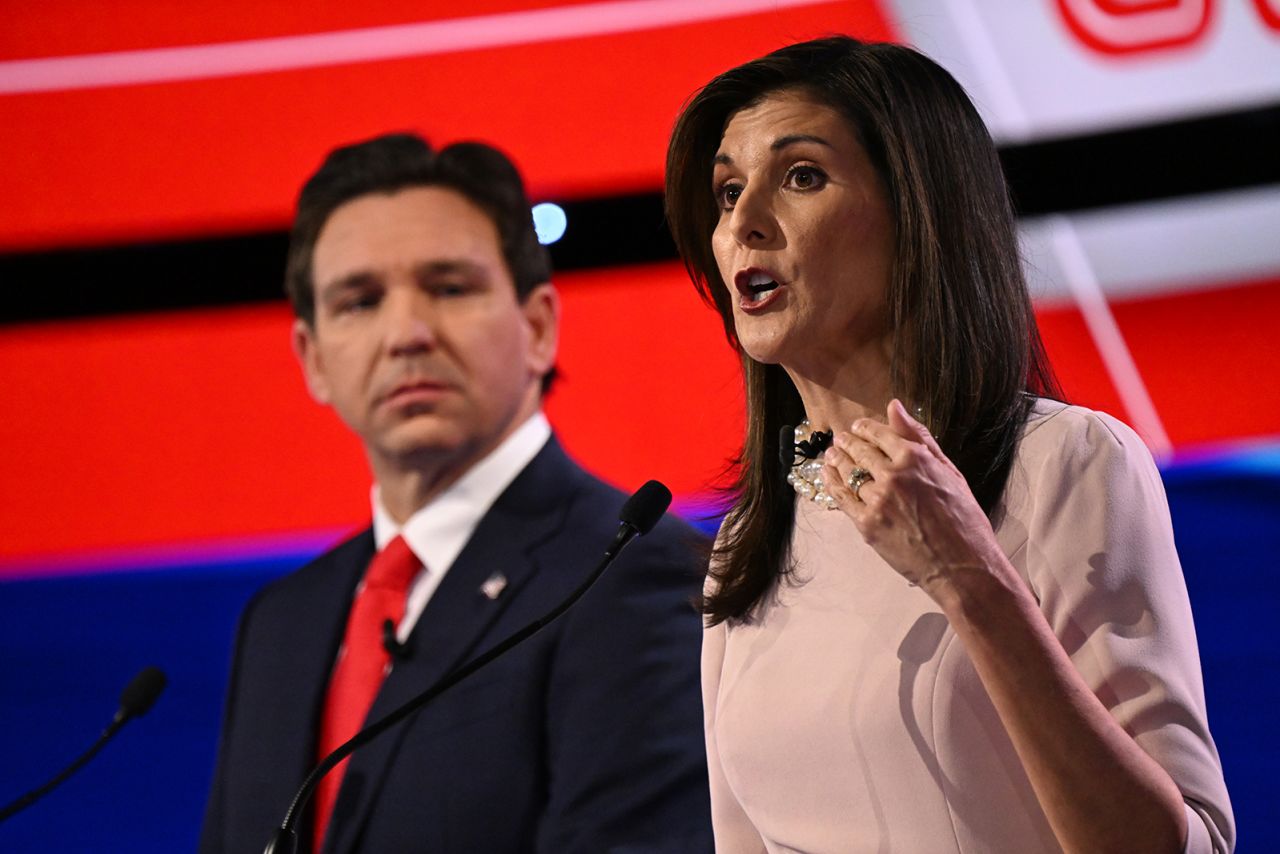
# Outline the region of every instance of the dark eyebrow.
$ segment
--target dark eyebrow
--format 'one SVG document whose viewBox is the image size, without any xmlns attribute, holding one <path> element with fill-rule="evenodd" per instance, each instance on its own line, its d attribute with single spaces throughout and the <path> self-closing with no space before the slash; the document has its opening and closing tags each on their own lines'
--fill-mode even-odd
<svg viewBox="0 0 1280 854">
<path fill-rule="evenodd" d="M 415 274 L 419 277 L 426 277 L 457 274 L 467 275 L 472 274 L 481 269 L 480 265 L 466 259 L 443 259 L 422 263 L 414 268 Z"/>
<path fill-rule="evenodd" d="M 834 148 L 828 141 L 818 136 L 807 134 L 791 134 L 777 139 L 770 146 L 770 150 L 776 152 L 794 144 L 805 143 L 812 143 L 821 145 L 830 148 Z M 713 159 L 713 165 L 733 165 L 732 157 L 723 153 L 717 153 Z"/>
<path fill-rule="evenodd" d="M 378 281 L 377 277 L 372 273 L 367 271 L 357 271 L 320 285 L 317 290 L 322 301 L 337 298 L 343 291 L 356 290 L 376 285 Z"/>
<path fill-rule="evenodd" d="M 371 270 L 357 270 L 326 283 L 319 285 L 317 291 L 321 299 L 336 299 L 342 292 L 378 286 L 382 281 L 380 274 Z M 459 275 L 470 276 L 482 269 L 478 264 L 467 259 L 439 259 L 425 262 L 414 267 L 413 272 L 418 279 L 428 279 L 439 276 Z"/>
<path fill-rule="evenodd" d="M 781 137 L 773 142 L 770 147 L 771 151 L 778 151 L 791 145 L 806 142 L 818 144 L 830 148 L 834 148 L 828 141 L 818 136 L 807 134 L 793 134 Z"/>
</svg>

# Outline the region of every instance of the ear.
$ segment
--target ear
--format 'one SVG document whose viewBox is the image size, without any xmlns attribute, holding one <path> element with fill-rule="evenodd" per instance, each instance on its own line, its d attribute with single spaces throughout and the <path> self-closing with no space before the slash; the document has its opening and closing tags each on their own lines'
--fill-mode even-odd
<svg viewBox="0 0 1280 854">
<path fill-rule="evenodd" d="M 560 303 L 558 292 L 549 281 L 535 286 L 527 295 L 522 305 L 522 309 L 529 332 L 527 351 L 527 364 L 531 371 L 541 377 L 551 370 L 554 364 L 558 347 L 560 316 Z"/>
<path fill-rule="evenodd" d="M 325 405 L 330 404 L 330 392 L 315 336 L 315 330 L 303 319 L 299 318 L 294 321 L 292 329 L 292 348 L 301 368 L 310 394 L 316 402 Z"/>
</svg>

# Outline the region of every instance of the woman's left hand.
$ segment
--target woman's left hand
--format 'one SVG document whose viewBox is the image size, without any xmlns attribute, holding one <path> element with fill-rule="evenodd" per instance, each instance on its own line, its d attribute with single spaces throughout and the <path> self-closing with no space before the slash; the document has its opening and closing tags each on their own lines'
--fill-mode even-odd
<svg viewBox="0 0 1280 854">
<path fill-rule="evenodd" d="M 919 585 L 937 599 L 944 588 L 966 571 L 996 572 L 1004 561 L 990 523 L 958 469 L 946 457 L 926 427 L 911 417 L 896 398 L 889 404 L 887 425 L 864 417 L 853 424 L 850 432 L 835 432 L 833 446 L 825 453 L 823 475 L 826 491 L 835 498 L 838 507 L 850 517 L 868 544 L 910 583 Z M 855 491 L 850 485 L 850 475 L 858 468 L 870 474 Z"/>
</svg>

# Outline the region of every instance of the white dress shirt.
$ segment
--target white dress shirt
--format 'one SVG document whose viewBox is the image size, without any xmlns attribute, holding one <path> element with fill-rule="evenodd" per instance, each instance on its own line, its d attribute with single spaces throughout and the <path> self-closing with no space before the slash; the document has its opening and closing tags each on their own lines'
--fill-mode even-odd
<svg viewBox="0 0 1280 854">
<path fill-rule="evenodd" d="M 397 524 L 383 506 L 377 484 L 371 492 L 375 546 L 379 551 L 398 535 L 402 535 L 423 566 L 411 584 L 404 615 L 397 629 L 397 640 L 406 640 L 434 592 L 471 536 L 479 522 L 501 494 L 544 446 L 551 436 L 551 428 L 543 413 L 538 411 L 501 444 L 443 492 L 412 515 L 403 526 Z"/>
</svg>

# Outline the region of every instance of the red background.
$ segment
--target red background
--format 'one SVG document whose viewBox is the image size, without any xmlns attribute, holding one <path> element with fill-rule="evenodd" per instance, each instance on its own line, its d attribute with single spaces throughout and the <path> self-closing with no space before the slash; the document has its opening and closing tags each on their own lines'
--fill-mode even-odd
<svg viewBox="0 0 1280 854">
<path fill-rule="evenodd" d="M 497 141 L 519 161 L 538 199 L 659 190 L 667 133 L 682 102 L 715 72 L 796 39 L 840 30 L 871 39 L 892 38 L 895 30 L 875 1 L 848 0 L 663 29 L 415 58 L 218 79 L 0 96 L 0 250 L 28 250 L 284 228 L 297 187 L 332 145 L 395 128 L 415 128 L 441 143 L 463 136 Z M 0 454 L 0 573 L 165 544 L 195 544 L 355 527 L 366 518 L 368 476 L 358 445 L 332 414 L 309 402 L 288 347 L 289 310 L 283 304 L 0 327 Z M 737 367 L 712 313 L 699 302 L 678 264 L 560 274 L 565 310 L 561 384 L 548 401 L 548 411 L 568 448 L 594 470 L 627 489 L 653 476 L 665 480 L 686 504 L 703 502 L 740 441 L 741 405 Z M 1258 384 L 1277 354 L 1265 320 L 1280 314 L 1280 279 L 1206 284 L 1203 289 L 1112 304 L 1113 311 L 1172 441 L 1177 449 L 1280 434 L 1280 408 Z M 277 5 L 132 3 L 87 4 L 67 1 L 33 5 L 0 28 L 0 61 L 257 38 L 409 22 L 457 14 L 413 3 Z M 1039 317 L 1054 362 L 1073 400 L 1127 416 L 1077 311 L 1044 306 Z M 469 4 L 468 15 L 569 4 L 491 0 Z M 57 287 L 57 282 L 3 282 L 3 288 Z M 174 269 L 172 287 L 182 288 L 184 270 Z"/>
</svg>

